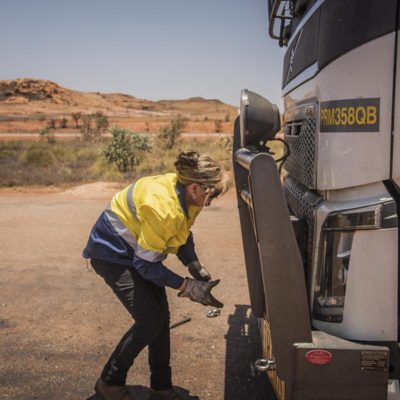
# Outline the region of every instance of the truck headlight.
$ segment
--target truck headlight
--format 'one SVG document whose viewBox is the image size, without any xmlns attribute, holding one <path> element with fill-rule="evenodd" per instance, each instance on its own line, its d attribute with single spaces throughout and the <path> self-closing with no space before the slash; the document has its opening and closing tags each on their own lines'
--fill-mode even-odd
<svg viewBox="0 0 400 400">
<path fill-rule="evenodd" d="M 361 208 L 331 213 L 326 219 L 322 228 L 320 246 L 320 252 L 315 284 L 313 310 L 313 318 L 321 321 L 339 323 L 343 321 L 343 312 L 352 245 L 354 233 L 357 230 L 390 228 L 397 227 L 397 211 L 395 201 L 387 201 L 381 203 Z"/>
<path fill-rule="evenodd" d="M 316 319 L 329 322 L 341 322 L 343 318 L 343 311 L 344 303 L 350 259 L 352 242 L 354 233 L 341 231 L 327 230 L 323 232 L 321 257 L 318 268 L 317 283 L 315 291 L 313 317 Z"/>
<path fill-rule="evenodd" d="M 245 89 L 241 92 L 240 111 L 240 127 L 241 145 L 242 147 L 251 146 L 262 146 L 269 140 L 273 139 L 275 135 L 280 129 L 281 125 L 280 120 L 280 114 L 277 106 L 258 94 Z"/>
</svg>

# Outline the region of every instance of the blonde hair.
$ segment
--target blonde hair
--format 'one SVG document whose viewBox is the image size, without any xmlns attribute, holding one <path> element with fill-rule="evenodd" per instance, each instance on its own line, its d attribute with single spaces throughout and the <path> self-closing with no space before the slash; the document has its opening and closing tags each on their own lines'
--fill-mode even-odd
<svg viewBox="0 0 400 400">
<path fill-rule="evenodd" d="M 186 185 L 193 183 L 197 183 L 206 185 L 215 186 L 223 180 L 224 175 L 221 171 L 220 165 L 212 158 L 206 154 L 200 154 L 195 151 L 184 151 L 179 154 L 175 164 L 178 180 L 181 184 Z"/>
</svg>

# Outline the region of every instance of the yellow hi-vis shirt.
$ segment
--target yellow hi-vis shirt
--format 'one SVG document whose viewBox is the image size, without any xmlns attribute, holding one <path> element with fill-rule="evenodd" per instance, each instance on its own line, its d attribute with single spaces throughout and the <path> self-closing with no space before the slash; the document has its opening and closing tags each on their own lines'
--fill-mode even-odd
<svg viewBox="0 0 400 400">
<path fill-rule="evenodd" d="M 175 173 L 141 178 L 134 184 L 129 186 L 114 196 L 111 202 L 111 211 L 118 219 L 117 223 L 113 223 L 118 233 L 134 247 L 136 255 L 150 262 L 160 261 L 166 258 L 167 254 L 176 254 L 179 248 L 186 243 L 190 233 L 190 229 L 202 208 L 194 206 L 187 206 L 187 216 L 180 203 L 176 189 L 177 177 Z M 117 228 L 121 221 L 125 229 Z"/>
</svg>

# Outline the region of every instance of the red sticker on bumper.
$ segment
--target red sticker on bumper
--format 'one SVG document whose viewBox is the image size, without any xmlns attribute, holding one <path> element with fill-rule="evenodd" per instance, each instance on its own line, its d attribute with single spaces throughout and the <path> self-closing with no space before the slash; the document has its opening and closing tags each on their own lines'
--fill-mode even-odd
<svg viewBox="0 0 400 400">
<path fill-rule="evenodd" d="M 327 364 L 331 362 L 333 356 L 331 355 L 333 354 L 328 351 L 324 350 L 314 350 L 307 352 L 305 356 L 308 362 L 313 363 L 311 364 L 322 365 Z"/>
</svg>

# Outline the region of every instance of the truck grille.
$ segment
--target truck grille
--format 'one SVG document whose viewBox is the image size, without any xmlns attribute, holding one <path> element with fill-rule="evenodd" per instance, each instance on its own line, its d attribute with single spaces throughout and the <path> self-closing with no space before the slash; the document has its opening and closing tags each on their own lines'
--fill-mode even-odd
<svg viewBox="0 0 400 400">
<path fill-rule="evenodd" d="M 300 121 L 288 122 L 285 126 L 285 140 L 289 145 L 291 153 L 285 164 L 285 169 L 300 182 L 307 187 L 311 189 L 316 189 L 316 121 L 315 117 L 308 117 Z"/>
<path fill-rule="evenodd" d="M 314 229 L 315 221 L 315 207 L 322 199 L 316 195 L 292 176 L 289 175 L 285 177 L 284 184 L 284 189 L 287 202 L 291 213 L 305 224 L 306 238 L 305 248 L 302 255 L 305 266 L 307 271 L 306 275 L 307 283 L 310 283 L 313 258 Z"/>
</svg>

